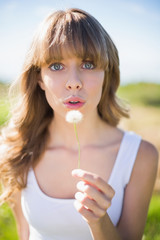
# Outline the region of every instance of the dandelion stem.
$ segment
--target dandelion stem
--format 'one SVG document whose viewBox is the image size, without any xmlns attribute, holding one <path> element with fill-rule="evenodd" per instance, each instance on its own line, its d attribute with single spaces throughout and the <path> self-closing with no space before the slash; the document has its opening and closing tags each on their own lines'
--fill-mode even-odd
<svg viewBox="0 0 160 240">
<path fill-rule="evenodd" d="M 78 168 L 80 168 L 80 144 L 77 131 L 76 123 L 74 123 L 74 129 L 77 141 L 78 145 Z"/>
</svg>

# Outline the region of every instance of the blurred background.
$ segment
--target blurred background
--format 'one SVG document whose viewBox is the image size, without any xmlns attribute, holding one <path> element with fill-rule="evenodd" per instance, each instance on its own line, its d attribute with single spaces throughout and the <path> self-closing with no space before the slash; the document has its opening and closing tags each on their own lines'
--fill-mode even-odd
<svg viewBox="0 0 160 240">
<path fill-rule="evenodd" d="M 39 24 L 47 14 L 54 10 L 73 7 L 80 8 L 89 12 L 102 24 L 109 34 L 118 48 L 120 60 L 121 84 L 117 94 L 130 105 L 130 119 L 122 119 L 120 126 L 127 130 L 134 131 L 139 134 L 145 139 L 153 143 L 157 148 L 160 154 L 160 1 L 158 0 L 102 0 L 48 0 L 0 0 L 0 126 L 6 123 L 9 118 L 9 112 L 10 106 L 8 96 L 8 87 L 18 76 L 33 35 Z M 158 172 L 150 207 L 145 230 L 143 240 L 160 240 L 160 166 Z M 11 211 L 6 203 L 0 209 L 0 240 L 18 240 L 15 221 Z"/>
</svg>

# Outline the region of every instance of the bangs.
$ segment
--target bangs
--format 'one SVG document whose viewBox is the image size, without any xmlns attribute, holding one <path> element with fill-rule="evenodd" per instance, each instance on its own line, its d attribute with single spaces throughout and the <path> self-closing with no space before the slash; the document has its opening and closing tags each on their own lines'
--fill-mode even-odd
<svg viewBox="0 0 160 240">
<path fill-rule="evenodd" d="M 69 12 L 67 13 L 61 12 L 61 16 L 59 16 L 55 22 L 51 21 L 49 26 L 44 25 L 44 30 L 45 28 L 44 34 L 40 36 L 41 40 L 41 44 L 39 44 L 39 49 L 37 52 L 37 65 L 40 67 L 44 65 L 47 65 L 56 60 L 61 60 L 65 57 L 75 56 L 84 60 L 89 60 L 93 61 L 96 66 L 102 69 L 106 70 L 108 66 L 108 57 L 107 44 L 104 35 L 104 29 L 100 30 L 99 25 L 97 28 L 97 21 L 93 18 L 89 17 L 84 14 L 75 12 Z"/>
</svg>

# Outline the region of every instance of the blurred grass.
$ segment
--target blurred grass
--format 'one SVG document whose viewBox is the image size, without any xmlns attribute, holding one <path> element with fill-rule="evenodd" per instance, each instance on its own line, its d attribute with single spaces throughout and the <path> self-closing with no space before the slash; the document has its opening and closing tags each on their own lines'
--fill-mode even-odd
<svg viewBox="0 0 160 240">
<path fill-rule="evenodd" d="M 9 98 L 7 97 L 8 95 L 8 90 L 9 86 L 4 84 L 5 83 L 0 83 L 0 125 L 4 124 L 6 121 L 7 120 L 9 119 L 9 108 L 10 110 Z"/>
<path fill-rule="evenodd" d="M 148 216 L 145 228 L 144 235 L 144 239 L 142 240 L 160 240 L 160 195 L 158 194 L 154 194 L 156 195 L 153 195 L 149 209 Z"/>
<path fill-rule="evenodd" d="M 134 84 L 130 84 L 126 85 L 120 87 L 118 91 L 118 95 L 122 97 L 125 100 L 130 101 L 128 102 L 135 106 L 145 106 L 160 107 L 160 84 L 150 83 L 145 83 L 141 82 L 141 83 Z"/>
<path fill-rule="evenodd" d="M 125 86 L 121 86 L 118 91 L 118 96 L 125 100 L 131 104 L 131 118 L 128 120 L 122 120 L 121 124 L 125 130 L 130 130 L 135 131 L 143 137 L 148 140 L 154 143 L 160 152 L 160 149 L 160 92 L 160 84 L 142 83 L 136 84 L 130 84 Z M 152 197 L 149 209 L 143 240 L 160 240 L 160 186 L 159 182 L 160 176 L 160 172 L 159 170 L 155 192 Z M 0 209 L 0 240 L 18 240 L 15 220 L 11 210 L 6 203 Z M 2 125 L 9 117 L 8 113 L 10 108 L 8 100 L 6 96 L 8 87 L 0 83 L 0 125 Z"/>
<path fill-rule="evenodd" d="M 128 119 L 122 119 L 119 125 L 125 130 L 134 131 L 138 134 L 144 139 L 150 142 L 155 145 L 159 152 L 159 157 L 160 155 L 160 84 L 148 83 L 139 83 L 135 84 L 130 84 L 125 86 L 121 86 L 119 90 L 118 91 L 118 96 L 125 100 L 125 101 L 129 102 L 130 106 L 130 118 Z M 159 165 L 157 177 L 155 186 L 154 190 L 160 192 L 160 162 L 159 160 Z"/>
<path fill-rule="evenodd" d="M 10 107 L 9 106 L 9 102 L 4 99 L 1 99 L 0 102 L 0 125 L 4 124 L 5 123 L 8 118 L 9 120 L 9 114 L 8 114 Z"/>
<path fill-rule="evenodd" d="M 18 240 L 18 236 L 17 232 L 16 223 L 13 215 L 11 210 L 7 204 L 5 204 L 1 207 L 0 208 L 0 240 Z"/>
</svg>

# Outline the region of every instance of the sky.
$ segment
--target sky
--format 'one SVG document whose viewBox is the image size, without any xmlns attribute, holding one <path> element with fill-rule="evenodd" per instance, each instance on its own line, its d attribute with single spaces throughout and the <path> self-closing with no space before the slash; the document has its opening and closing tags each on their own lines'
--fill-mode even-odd
<svg viewBox="0 0 160 240">
<path fill-rule="evenodd" d="M 64 9 L 72 7 L 80 8 L 92 14 L 103 26 L 109 34 L 117 47 L 119 52 L 120 61 L 121 83 L 124 84 L 132 82 L 146 81 L 149 82 L 156 82 L 160 83 L 160 1 L 158 0 L 77 0 L 0 0 L 0 81 L 13 81 L 18 77 L 28 48 L 31 42 L 34 33 L 36 29 L 49 12 L 60 9 Z"/>
</svg>

